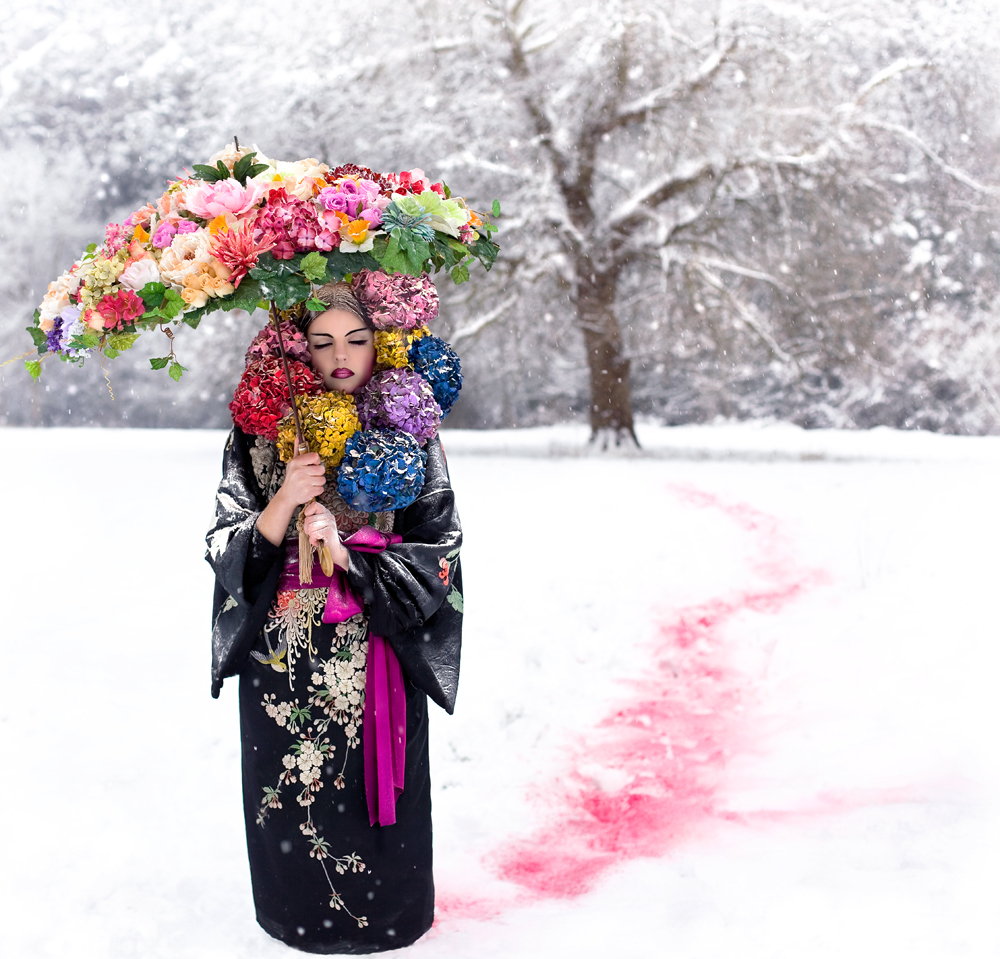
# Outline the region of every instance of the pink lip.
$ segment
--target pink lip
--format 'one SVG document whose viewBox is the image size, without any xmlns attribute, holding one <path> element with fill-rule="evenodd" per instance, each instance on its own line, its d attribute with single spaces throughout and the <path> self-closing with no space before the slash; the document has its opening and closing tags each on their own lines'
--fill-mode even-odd
<svg viewBox="0 0 1000 959">
<path fill-rule="evenodd" d="M 342 368 L 338 368 L 333 371 L 332 376 L 336 378 L 347 378 L 352 376 L 355 374 L 350 369 Z"/>
</svg>

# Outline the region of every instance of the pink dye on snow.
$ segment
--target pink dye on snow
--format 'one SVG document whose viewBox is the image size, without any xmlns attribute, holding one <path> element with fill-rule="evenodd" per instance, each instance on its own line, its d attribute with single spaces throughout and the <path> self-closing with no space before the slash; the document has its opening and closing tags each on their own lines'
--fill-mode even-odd
<svg viewBox="0 0 1000 959">
<path fill-rule="evenodd" d="M 552 782 L 538 791 L 551 802 L 551 821 L 526 838 L 509 840 L 491 860 L 496 874 L 526 891 L 503 902 L 445 896 L 438 902 L 441 919 L 488 918 L 525 899 L 576 897 L 586 892 L 611 868 L 630 858 L 662 856 L 675 845 L 716 821 L 746 821 L 758 814 L 727 811 L 720 793 L 723 773 L 730 758 L 747 746 L 752 735 L 744 712 L 754 693 L 752 681 L 732 665 L 724 633 L 734 617 L 747 613 L 773 615 L 827 578 L 823 573 L 796 565 L 776 519 L 746 504 L 725 502 L 707 491 L 671 485 L 673 494 L 695 507 L 721 512 L 750 537 L 747 563 L 759 581 L 758 585 L 669 612 L 659 625 L 644 677 L 619 681 L 627 691 L 622 703 L 570 749 L 566 770 L 557 771 Z M 764 821 L 779 817 L 778 811 L 761 812 Z"/>
<path fill-rule="evenodd" d="M 741 750 L 749 733 L 742 715 L 751 692 L 747 677 L 730 665 L 724 632 L 735 616 L 745 613 L 775 614 L 822 579 L 818 573 L 794 567 L 776 519 L 745 504 L 724 502 L 707 492 L 687 487 L 672 487 L 672 492 L 695 507 L 720 511 L 753 538 L 749 545 L 750 565 L 767 584 L 676 610 L 661 623 L 648 659 L 649 671 L 644 677 L 621 681 L 627 692 L 623 704 L 604 718 L 586 739 L 586 746 L 572 749 L 568 771 L 558 778 L 560 785 L 540 791 L 553 798 L 553 821 L 528 837 L 508 843 L 495 860 L 498 875 L 529 890 L 536 897 L 572 897 L 587 892 L 609 868 L 630 858 L 661 855 L 706 824 L 725 815 L 719 795 L 722 774 L 730 757 Z"/>
</svg>

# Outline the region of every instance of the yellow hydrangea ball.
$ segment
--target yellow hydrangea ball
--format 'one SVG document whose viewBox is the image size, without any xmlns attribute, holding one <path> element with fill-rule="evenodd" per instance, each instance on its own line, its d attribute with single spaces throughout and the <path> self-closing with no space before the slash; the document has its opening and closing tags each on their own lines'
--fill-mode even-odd
<svg viewBox="0 0 1000 959">
<path fill-rule="evenodd" d="M 354 396 L 333 391 L 315 396 L 296 398 L 304 436 L 310 450 L 319 453 L 327 470 L 335 469 L 341 462 L 347 441 L 360 427 Z M 277 447 L 282 462 L 288 462 L 295 454 L 295 428 L 293 419 L 289 414 L 279 424 Z"/>
</svg>

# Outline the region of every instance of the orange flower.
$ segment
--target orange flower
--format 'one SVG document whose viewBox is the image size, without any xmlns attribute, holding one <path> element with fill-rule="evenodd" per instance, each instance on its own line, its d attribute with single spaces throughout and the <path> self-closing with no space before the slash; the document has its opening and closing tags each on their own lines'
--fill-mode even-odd
<svg viewBox="0 0 1000 959">
<path fill-rule="evenodd" d="M 366 239 L 369 227 L 368 221 L 363 219 L 359 219 L 347 222 L 347 233 L 350 240 L 355 243 L 361 243 Z"/>
</svg>

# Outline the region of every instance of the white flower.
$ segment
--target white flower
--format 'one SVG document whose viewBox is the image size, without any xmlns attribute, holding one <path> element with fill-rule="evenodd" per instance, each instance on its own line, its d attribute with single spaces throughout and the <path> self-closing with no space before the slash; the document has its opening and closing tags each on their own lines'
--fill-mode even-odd
<svg viewBox="0 0 1000 959">
<path fill-rule="evenodd" d="M 197 271 L 212 258 L 209 251 L 210 243 L 210 234 L 206 229 L 201 228 L 193 232 L 175 235 L 169 247 L 164 250 L 159 263 L 160 272 L 165 281 L 181 287 L 185 286 L 185 278 L 190 274 Z"/>
<path fill-rule="evenodd" d="M 134 291 L 140 291 L 147 283 L 160 281 L 160 269 L 152 256 L 145 256 L 127 265 L 118 278 L 122 286 Z"/>
</svg>

